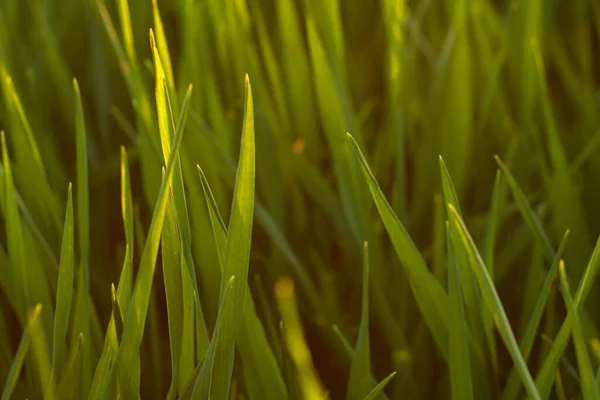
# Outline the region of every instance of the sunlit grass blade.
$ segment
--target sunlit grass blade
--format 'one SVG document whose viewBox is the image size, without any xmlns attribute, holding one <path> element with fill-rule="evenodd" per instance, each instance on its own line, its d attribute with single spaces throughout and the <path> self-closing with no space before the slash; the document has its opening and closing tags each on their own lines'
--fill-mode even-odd
<svg viewBox="0 0 600 400">
<path fill-rule="evenodd" d="M 565 269 L 565 265 L 563 260 L 561 260 L 559 266 L 560 279 L 563 296 L 565 302 L 569 313 L 567 318 L 570 318 L 573 332 L 573 338 L 575 347 L 581 382 L 583 398 L 590 400 L 600 398 L 593 371 L 591 362 L 587 348 L 587 344 L 583 334 L 581 323 L 576 309 L 575 309 Z"/>
<path fill-rule="evenodd" d="M 124 398 L 136 398 L 139 394 L 139 349 L 144 329 L 149 304 L 156 259 L 160 243 L 160 239 L 165 216 L 174 169 L 176 163 L 178 150 L 182 140 L 183 127 L 179 126 L 175 135 L 165 174 L 164 174 L 159 192 L 159 196 L 155 205 L 151 223 L 146 242 L 141 258 L 140 265 L 131 300 L 126 312 L 122 342 L 112 368 L 118 364 L 121 387 Z"/>
<path fill-rule="evenodd" d="M 72 199 L 72 186 L 69 185 L 68 192 L 68 196 L 61 251 L 61 255 L 58 282 L 58 288 L 56 298 L 56 304 L 53 339 L 52 378 L 52 382 L 57 382 L 57 377 L 62 376 L 62 372 L 64 368 L 66 339 L 67 332 L 71 310 L 71 306 L 73 294 L 74 259 L 75 254 L 74 241 L 73 210 Z"/>
<path fill-rule="evenodd" d="M 207 356 L 210 363 L 205 362 L 192 396 L 199 395 L 203 397 L 225 398 L 229 395 L 234 357 L 235 337 L 239 329 L 243 314 L 244 305 L 248 288 L 247 280 L 248 273 L 254 210 L 255 186 L 255 154 L 254 113 L 252 95 L 249 78 L 246 74 L 245 84 L 246 90 L 246 100 L 239 160 L 228 231 L 227 245 L 224 260 L 221 282 L 221 295 L 231 276 L 236 276 L 237 282 L 232 289 L 231 297 L 228 303 L 224 304 L 215 330 L 218 330 L 218 336 L 213 335 Z M 210 387 L 198 383 L 210 381 Z M 206 380 L 206 374 L 212 378 Z"/>
<path fill-rule="evenodd" d="M 444 359 L 448 360 L 448 297 L 436 279 L 429 271 L 423 258 L 410 236 L 389 205 L 358 146 L 350 134 L 348 134 L 348 139 L 362 167 L 366 181 L 369 186 L 372 196 L 387 231 L 394 246 L 396 253 L 409 277 L 411 289 L 423 316 L 438 347 Z"/>
<path fill-rule="evenodd" d="M 542 396 L 547 397 L 550 393 L 551 388 L 555 378 L 559 363 L 567 346 L 571 332 L 572 326 L 572 318 L 568 315 L 566 319 L 562 324 L 560 329 L 554 340 L 550 349 L 536 377 L 536 384 Z M 584 274 L 580 281 L 577 291 L 574 298 L 573 308 L 574 312 L 582 312 L 584 304 L 593 286 L 600 262 L 600 237 L 596 243 L 595 249 L 588 263 Z"/>
<path fill-rule="evenodd" d="M 564 252 L 570 232 L 566 231 L 560 244 L 553 261 L 548 271 L 536 303 L 520 343 L 520 347 L 524 360 L 528 362 L 534 343 L 547 303 L 558 268 L 560 260 Z M 514 367 L 510 374 L 505 387 L 503 395 L 503 399 L 509 400 L 517 397 L 520 383 L 519 376 Z"/>
<path fill-rule="evenodd" d="M 26 328 L 23 333 L 16 353 L 12 361 L 10 369 L 5 381 L 3 390 L 1 400 L 10 400 L 12 397 L 13 391 L 16 385 L 31 342 L 31 327 L 40 316 L 41 308 L 36 308 L 31 315 Z"/>
<path fill-rule="evenodd" d="M 172 65 L 165 33 L 164 28 L 157 1 L 153 0 L 152 2 L 153 14 L 154 30 L 156 33 L 156 45 L 161 56 L 161 60 L 164 67 L 164 71 L 166 82 L 170 95 L 172 96 L 176 94 L 175 88 L 175 84 Z M 176 113 L 179 111 L 175 105 L 174 112 Z"/>
<path fill-rule="evenodd" d="M 298 376 L 301 390 L 305 399 L 322 399 L 326 397 L 325 392 L 313 366 L 312 358 L 308 347 L 306 343 L 296 304 L 294 286 L 292 281 L 288 278 L 281 278 L 276 282 L 275 293 L 282 319 L 285 340 L 288 352 L 292 360 Z"/>
<path fill-rule="evenodd" d="M 363 250 L 363 272 L 362 295 L 362 312 L 357 341 L 352 360 L 350 374 L 348 384 L 347 399 L 352 400 L 359 400 L 365 397 L 373 388 L 371 376 L 370 351 L 369 326 L 369 260 L 368 245 L 366 241 Z"/>
<path fill-rule="evenodd" d="M 450 224 L 446 223 L 448 258 L 447 262 L 448 274 L 448 291 L 451 313 L 449 332 L 449 359 L 450 379 L 452 398 L 456 400 L 473 398 L 473 386 L 470 359 L 468 329 L 463 302 L 463 297 L 460 278 L 454 252 L 454 247 L 450 239 Z"/>
<path fill-rule="evenodd" d="M 364 399 L 365 400 L 374 400 L 378 398 L 385 388 L 386 386 L 389 382 L 396 374 L 396 372 L 393 372 L 385 378 L 374 387 L 371 391 Z"/>
<path fill-rule="evenodd" d="M 448 209 L 452 227 L 458 235 L 460 239 L 460 243 L 455 243 L 454 246 L 462 246 L 469 256 L 469 260 L 477 278 L 482 297 L 491 313 L 493 314 L 496 325 L 526 388 L 528 393 L 531 398 L 538 400 L 542 398 L 538 392 L 532 377 L 524 360 L 497 292 L 478 251 L 457 210 L 452 205 L 448 205 Z"/>
</svg>

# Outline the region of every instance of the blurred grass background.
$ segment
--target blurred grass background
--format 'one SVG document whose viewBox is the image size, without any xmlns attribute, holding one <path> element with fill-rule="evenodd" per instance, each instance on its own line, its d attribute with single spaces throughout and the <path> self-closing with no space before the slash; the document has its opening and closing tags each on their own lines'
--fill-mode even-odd
<svg viewBox="0 0 600 400">
<path fill-rule="evenodd" d="M 7 0 L 0 3 L 0 129 L 5 130 L 24 233 L 22 265 L 46 277 L 44 293 L 55 293 L 68 183 L 77 179 L 76 109 L 73 105 L 72 77 L 79 81 L 85 120 L 89 182 L 89 256 L 83 257 L 84 248 L 76 247 L 81 266 L 89 261 L 89 287 L 97 320 L 92 329 L 90 361 L 99 356 L 112 307 L 110 285 L 119 281 L 126 242 L 121 211 L 121 145 L 126 147 L 130 159 L 136 239 L 133 265 L 137 265 L 160 184 L 159 175 L 163 164 L 154 100 L 154 68 L 148 33 L 151 28 L 167 41 L 157 41 L 175 116 L 190 82 L 194 85 L 180 159 L 189 215 L 186 256 L 196 272 L 204 317 L 209 333 L 216 322 L 219 291 L 218 255 L 195 165 L 201 165 L 222 215 L 229 216 L 242 124 L 245 72 L 252 81 L 256 138 L 256 205 L 249 282 L 257 309 L 276 353 L 280 343 L 273 286 L 279 277 L 291 276 L 295 282 L 301 316 L 317 371 L 333 399 L 344 397 L 351 360 L 333 325 L 354 344 L 361 315 L 362 242 L 368 240 L 371 265 L 371 358 L 376 381 L 398 370 L 387 391 L 392 398 L 445 398 L 450 393 L 447 371 L 410 290 L 409 283 L 378 216 L 344 133 L 350 132 L 357 141 L 383 191 L 437 279 L 446 287 L 445 215 L 438 157 L 442 155 L 453 181 L 462 214 L 485 259 L 517 337 L 523 333 L 554 252 L 566 229 L 571 233 L 565 256 L 572 288 L 578 285 L 600 229 L 600 193 L 595 182 L 600 175 L 600 3 L 595 1 L 389 0 L 372 1 L 308 0 L 161 1 L 41 0 L 27 2 Z M 169 340 L 162 270 L 157 267 L 142 353 L 142 398 L 164 397 L 169 385 Z M 505 160 L 542 222 L 551 242 L 546 249 L 531 234 L 513 199 L 503 185 L 494 210 L 491 202 L 497 167 L 494 154 Z M 12 359 L 25 325 L 5 279 L 1 291 L 3 360 Z M 512 365 L 507 352 L 498 345 L 498 363 L 474 392 L 497 397 Z M 541 329 L 548 338 L 554 337 L 566 312 L 561 298 L 552 294 Z M 0 228 L 0 264 L 16 263 L 8 231 Z M 536 371 L 549 345 L 541 336 L 537 338 L 530 367 Z M 593 290 L 589 302 L 589 321 L 600 319 L 598 295 Z M 577 392 L 577 374 L 563 375 L 567 394 Z M 489 238 L 491 209 L 498 213 L 497 232 Z M 584 324 L 586 340 L 598 336 L 593 324 Z M 52 315 L 42 313 L 47 335 L 51 333 Z M 566 371 L 575 363 L 574 351 L 563 359 Z M 10 226 L 5 205 L 0 226 Z M 0 366 L 0 377 L 8 375 L 8 365 Z M 17 393 L 29 393 L 24 380 Z"/>
</svg>

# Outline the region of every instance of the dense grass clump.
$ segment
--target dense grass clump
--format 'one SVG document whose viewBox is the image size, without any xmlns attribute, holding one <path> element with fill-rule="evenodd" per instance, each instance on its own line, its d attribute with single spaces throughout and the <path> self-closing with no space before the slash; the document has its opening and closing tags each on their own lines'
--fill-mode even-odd
<svg viewBox="0 0 600 400">
<path fill-rule="evenodd" d="M 596 1 L 391 0 L 365 1 L 319 0 L 37 0 L 0 0 L 0 389 L 3 399 L 339 399 L 600 399 L 600 298 L 595 277 L 600 266 L 600 71 L 600 3 Z"/>
</svg>

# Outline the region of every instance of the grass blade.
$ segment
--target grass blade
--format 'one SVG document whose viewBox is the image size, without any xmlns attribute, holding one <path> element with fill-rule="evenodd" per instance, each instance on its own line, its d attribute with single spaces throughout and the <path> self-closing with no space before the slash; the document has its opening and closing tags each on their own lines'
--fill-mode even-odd
<svg viewBox="0 0 600 400">
<path fill-rule="evenodd" d="M 118 359 L 113 366 L 118 365 L 123 398 L 137 398 L 139 394 L 139 351 L 149 304 L 155 265 L 163 225 L 169 198 L 169 191 L 177 158 L 177 154 L 182 140 L 183 126 L 180 125 L 175 135 L 166 170 L 160 188 L 145 246 L 141 258 L 140 265 L 133 292 L 131 302 L 126 311 L 122 343 L 116 356 Z"/>
<path fill-rule="evenodd" d="M 569 231 L 566 231 L 560 244 L 552 264 L 549 269 L 533 311 L 520 343 L 520 347 L 524 360 L 527 362 L 531 354 L 538 329 L 544 313 L 556 273 L 569 236 Z M 507 381 L 503 395 L 503 399 L 509 400 L 517 397 L 520 383 L 517 371 L 513 368 Z"/>
<path fill-rule="evenodd" d="M 254 209 L 255 165 L 254 115 L 251 86 L 247 74 L 245 81 L 246 93 L 246 102 L 241 143 L 241 147 L 228 232 L 227 244 L 221 281 L 221 293 L 224 294 L 225 286 L 234 275 L 239 283 L 233 285 L 230 301 L 225 304 L 217 322 L 218 335 L 213 335 L 206 359 L 203 366 L 192 397 L 198 396 L 216 398 L 225 398 L 229 396 L 235 344 L 235 336 L 239 329 L 243 314 L 244 304 L 248 287 L 247 283 Z M 211 382 L 208 387 L 205 382 Z"/>
<path fill-rule="evenodd" d="M 90 277 L 89 254 L 90 241 L 89 236 L 89 194 L 88 171 L 88 156 L 86 132 L 81 94 L 77 80 L 73 78 L 73 86 L 75 97 L 76 139 L 77 154 L 76 159 L 77 169 L 77 195 L 76 202 L 78 227 L 80 276 L 79 283 L 84 285 L 78 288 L 82 301 L 78 303 L 75 320 L 75 332 L 78 334 L 82 333 L 87 340 L 83 343 L 82 351 L 83 355 L 82 376 L 81 386 L 84 394 L 88 393 L 92 378 L 92 358 L 91 312 Z"/>
<path fill-rule="evenodd" d="M 71 352 L 71 355 L 64 373 L 57 387 L 58 398 L 63 399 L 74 399 L 78 398 L 78 391 L 80 384 L 81 367 L 83 362 L 81 349 L 83 340 L 83 335 L 80 335 Z"/>
<path fill-rule="evenodd" d="M 598 388 L 596 384 L 591 362 L 587 348 L 587 344 L 583 335 L 581 323 L 572 298 L 568 281 L 566 274 L 564 261 L 561 259 L 559 268 L 560 276 L 561 286 L 565 303 L 569 312 L 567 318 L 571 319 L 575 347 L 582 387 L 583 399 L 598 399 L 599 395 Z"/>
<path fill-rule="evenodd" d="M 572 319 L 569 316 L 563 323 L 540 369 L 536 378 L 536 385 L 541 395 L 545 398 L 549 396 L 552 385 L 555 379 L 559 363 L 567 345 L 571 333 L 572 325 Z M 574 298 L 573 311 L 580 312 L 593 286 L 597 271 L 600 264 L 600 237 L 597 242 L 593 253 L 589 261 Z"/>
<path fill-rule="evenodd" d="M 451 322 L 449 328 L 449 363 L 452 399 L 473 399 L 473 385 L 471 376 L 470 355 L 468 343 L 468 327 L 465 315 L 461 283 L 453 247 L 450 238 L 451 235 L 449 223 L 446 223 L 448 255 L 448 291 L 449 301 L 451 305 Z"/>
<path fill-rule="evenodd" d="M 462 246 L 467 252 L 472 267 L 476 275 L 483 299 L 494 316 L 495 323 L 501 335 L 525 386 L 530 397 L 537 400 L 541 399 L 531 375 L 523 358 L 501 302 L 481 257 L 458 212 L 451 204 L 448 208 L 453 228 L 460 237 L 460 243 L 455 243 L 455 246 Z"/>
<path fill-rule="evenodd" d="M 382 393 L 386 386 L 389 382 L 396 374 L 396 372 L 393 372 L 385 378 L 373 388 L 369 394 L 363 399 L 365 400 L 374 400 Z"/>
<path fill-rule="evenodd" d="M 27 326 L 23 333 L 16 353 L 11 364 L 9 373 L 4 384 L 1 400 L 9 400 L 12 398 L 12 394 L 17 382 L 31 342 L 31 327 L 40 317 L 41 308 L 37 307 L 31 315 Z"/>
<path fill-rule="evenodd" d="M 74 258 L 74 237 L 73 216 L 72 193 L 72 186 L 69 185 L 68 192 L 68 196 L 61 251 L 55 314 L 53 341 L 52 378 L 53 383 L 57 381 L 57 377 L 62 376 L 62 371 L 65 360 L 65 353 L 66 337 L 69 321 L 73 292 Z"/>
<path fill-rule="evenodd" d="M 429 271 L 419 251 L 402 224 L 398 219 L 383 194 L 365 159 L 352 136 L 348 133 L 348 138 L 363 169 L 364 175 L 381 218 L 390 237 L 397 255 L 406 271 L 409 278 L 411 288 L 423 316 L 444 359 L 448 360 L 448 316 L 447 307 L 448 301 L 447 296 L 437 280 Z"/>
<path fill-rule="evenodd" d="M 371 376 L 370 355 L 369 324 L 369 260 L 368 245 L 365 241 L 363 252 L 363 272 L 362 295 L 362 312 L 357 341 L 352 360 L 348 385 L 347 400 L 359 400 L 368 394 L 373 388 Z"/>
</svg>

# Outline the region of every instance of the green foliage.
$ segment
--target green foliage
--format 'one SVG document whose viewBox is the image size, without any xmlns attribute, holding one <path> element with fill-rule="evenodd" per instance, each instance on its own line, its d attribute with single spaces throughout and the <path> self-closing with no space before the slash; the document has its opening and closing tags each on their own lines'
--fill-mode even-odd
<svg viewBox="0 0 600 400">
<path fill-rule="evenodd" d="M 600 379 L 600 312 L 596 278 L 600 263 L 599 162 L 600 6 L 594 1 L 471 1 L 381 0 L 374 2 L 330 0 L 141 1 L 115 0 L 29 2 L 6 0 L 0 2 L 0 385 L 2 399 L 325 399 L 469 399 L 473 398 L 598 399 Z"/>
</svg>

